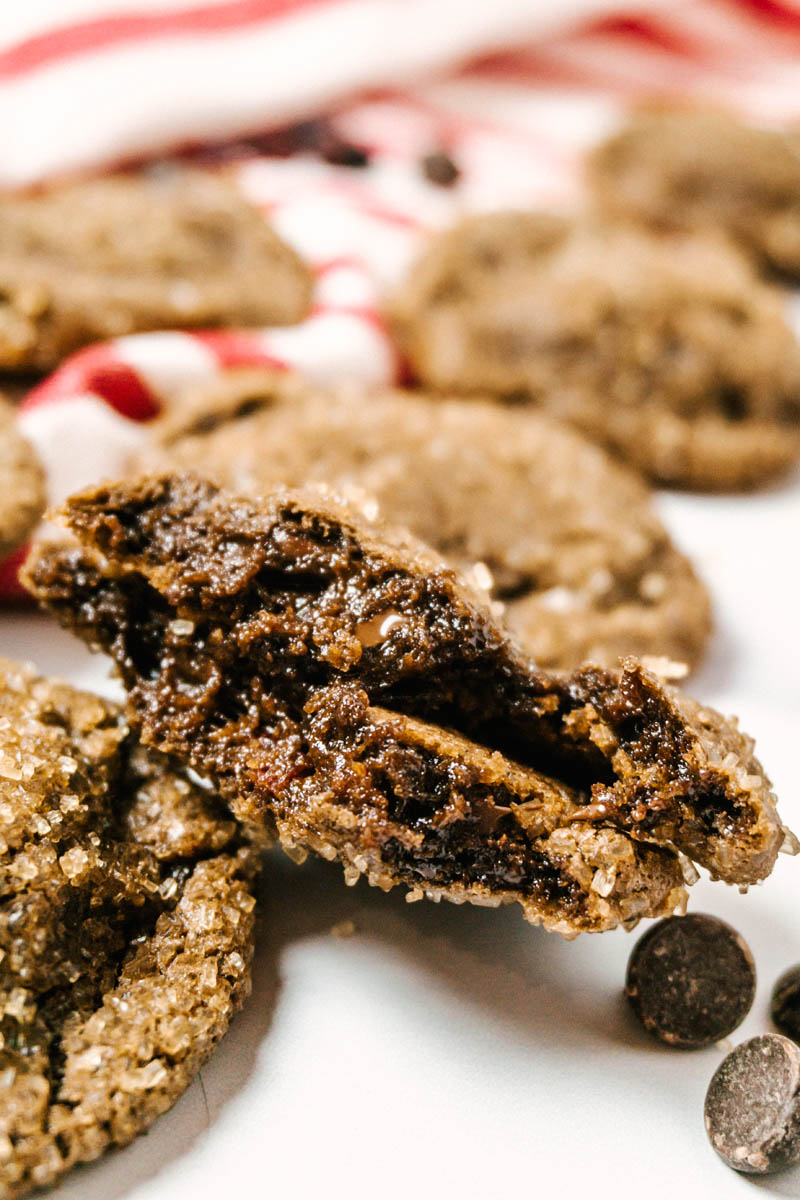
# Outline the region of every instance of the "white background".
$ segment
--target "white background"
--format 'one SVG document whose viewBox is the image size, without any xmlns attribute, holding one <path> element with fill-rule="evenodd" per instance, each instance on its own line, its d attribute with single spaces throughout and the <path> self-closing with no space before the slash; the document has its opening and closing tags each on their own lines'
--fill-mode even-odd
<svg viewBox="0 0 800 1200">
<path fill-rule="evenodd" d="M 405 903 L 403 896 L 344 886 L 339 868 L 310 860 L 300 869 L 276 851 L 267 864 L 253 995 L 202 1076 L 145 1138 L 72 1175 L 54 1195 L 60 1200 L 199 1200 L 209 1197 L 423 1197 L 625 1200 L 770 1194 L 800 1197 L 800 1170 L 754 1182 L 727 1170 L 706 1143 L 702 1120 L 703 1096 L 723 1051 L 681 1052 L 659 1047 L 636 1026 L 621 996 L 626 960 L 637 934 L 613 933 L 566 942 L 526 925 L 515 908 L 501 911 Z M 678 542 L 693 555 L 714 594 L 718 629 L 704 667 L 689 683 L 695 695 L 743 719 L 779 792 L 784 818 L 799 830 L 800 658 L 797 551 L 800 528 L 800 476 L 776 489 L 744 498 L 661 496 L 659 505 Z M 693 891 L 692 908 L 722 915 L 745 933 L 760 972 L 756 1004 L 733 1042 L 768 1029 L 768 995 L 777 974 L 800 958 L 800 860 L 781 857 L 771 880 L 747 894 L 703 880 Z M 0 617 L 0 650 L 82 683 L 104 685 L 105 666 L 41 616 Z M 333 925 L 352 919 L 357 931 L 347 939 L 331 935 Z"/>
</svg>

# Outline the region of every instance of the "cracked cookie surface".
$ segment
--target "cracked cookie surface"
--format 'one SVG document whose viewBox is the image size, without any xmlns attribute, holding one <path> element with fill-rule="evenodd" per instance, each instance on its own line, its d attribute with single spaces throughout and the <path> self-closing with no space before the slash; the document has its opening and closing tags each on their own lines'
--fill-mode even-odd
<svg viewBox="0 0 800 1200">
<path fill-rule="evenodd" d="M 242 846 L 235 821 L 216 798 L 171 768 L 166 758 L 137 744 L 119 708 L 89 694 L 35 675 L 31 668 L 0 659 L 0 1186 L 1 1195 L 12 1200 L 55 1181 L 77 1163 L 92 1161 L 110 1146 L 128 1143 L 177 1100 L 214 1047 L 247 994 L 253 945 L 255 853 Z"/>
<path fill-rule="evenodd" d="M 604 445 L 661 484 L 712 490 L 748 488 L 781 474 L 800 457 L 800 348 L 787 322 L 781 295 L 756 277 L 744 256 L 720 239 L 696 236 L 656 237 L 631 227 L 572 222 L 538 213 L 508 212 L 474 217 L 433 240 L 390 305 L 390 316 L 400 345 L 423 384 L 443 392 L 489 392 L 502 398 L 532 401 Z"/>
<path fill-rule="evenodd" d="M 675 548 L 651 507 L 649 494 L 638 478 L 584 439 L 540 413 L 477 401 L 434 399 L 406 392 L 325 395 L 295 377 L 262 370 L 231 371 L 213 383 L 175 397 L 163 418 L 152 426 L 152 443 L 133 465 L 133 471 L 192 468 L 235 490 L 256 494 L 278 484 L 326 483 L 367 513 L 406 527 L 485 588 L 502 609 L 499 617 L 542 665 L 568 667 L 589 660 L 613 666 L 622 654 L 653 655 L 694 664 L 703 650 L 710 628 L 709 600 L 688 559 Z"/>
<path fill-rule="evenodd" d="M 259 499 L 235 496 L 191 475 L 177 475 L 104 486 L 71 498 L 61 516 L 81 544 L 41 546 L 27 566 L 27 585 L 67 627 L 113 656 L 129 695 L 128 712 L 146 740 L 211 779 L 239 818 L 276 824 L 281 841 L 294 853 L 312 849 L 385 887 L 401 882 L 416 892 L 487 903 L 519 901 L 529 919 L 571 936 L 672 910 L 684 902 L 681 853 L 728 882 L 748 884 L 768 875 L 785 837 L 768 780 L 736 724 L 676 693 L 630 658 L 620 673 L 591 667 L 566 676 L 536 669 L 495 624 L 481 597 L 421 542 L 363 519 L 317 492 L 294 493 L 279 489 Z"/>
<path fill-rule="evenodd" d="M 219 326 L 252 326 L 295 323 L 307 315 L 311 298 L 311 274 L 298 255 L 275 234 L 259 212 L 222 179 L 183 169 L 158 175 L 121 175 L 60 186 L 32 195 L 0 198 L 0 369 L 47 371 L 71 352 L 91 342 L 148 330 Z"/>
</svg>

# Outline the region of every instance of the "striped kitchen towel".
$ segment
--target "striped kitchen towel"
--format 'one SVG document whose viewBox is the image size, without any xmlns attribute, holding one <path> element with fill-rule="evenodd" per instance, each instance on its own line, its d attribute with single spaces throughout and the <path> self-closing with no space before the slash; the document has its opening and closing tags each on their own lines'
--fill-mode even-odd
<svg viewBox="0 0 800 1200">
<path fill-rule="evenodd" d="M 79 351 L 30 393 L 20 409 L 20 424 L 46 464 L 52 501 L 98 477 L 112 475 L 140 439 L 166 388 L 211 376 L 225 366 L 259 363 L 297 368 L 320 383 L 348 380 L 377 385 L 401 379 L 402 368 L 381 320 L 381 297 L 402 277 L 426 234 L 470 211 L 513 205 L 571 206 L 580 203 L 580 168 L 585 149 L 612 127 L 628 104 L 656 94 L 727 104 L 763 122 L 787 122 L 800 116 L 800 6 L 785 0 L 654 0 L 624 11 L 597 0 L 533 4 L 528 0 L 497 0 L 489 6 L 462 0 L 232 0 L 201 5 L 73 0 L 69 5 L 31 4 L 4 14 L 0 45 L 0 112 L 6 115 L 0 182 L 12 187 L 88 168 L 182 154 L 212 170 L 230 171 L 243 191 L 312 265 L 317 279 L 314 310 L 303 324 L 276 330 L 136 334 Z M 367 166 L 333 165 L 310 153 L 279 153 L 292 143 L 275 129 L 324 112 L 343 141 L 364 149 Z M 461 171 L 456 187 L 430 183 L 419 166 L 424 156 L 445 150 Z M 0 595 L 13 593 L 20 554 L 0 566 Z"/>
</svg>

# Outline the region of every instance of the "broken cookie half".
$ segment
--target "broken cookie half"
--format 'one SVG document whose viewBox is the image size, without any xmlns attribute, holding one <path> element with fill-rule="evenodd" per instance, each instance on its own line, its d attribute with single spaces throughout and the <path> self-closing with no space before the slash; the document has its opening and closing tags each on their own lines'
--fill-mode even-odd
<svg viewBox="0 0 800 1200">
<path fill-rule="evenodd" d="M 767 778 L 735 724 L 679 695 L 631 659 L 620 672 L 588 667 L 567 676 L 537 670 L 496 625 L 477 594 L 431 550 L 402 533 L 366 522 L 319 492 L 272 491 L 260 499 L 235 496 L 189 474 L 104 485 L 73 497 L 60 514 L 79 544 L 42 546 L 27 565 L 27 585 L 70 629 L 113 656 L 129 694 L 129 718 L 141 728 L 143 740 L 213 781 L 238 818 L 272 827 L 295 857 L 310 849 L 385 888 L 403 882 L 413 894 L 493 904 L 518 900 L 529 920 L 570 936 L 673 911 L 685 903 L 684 855 L 720 878 L 744 886 L 768 875 L 785 838 Z"/>
<path fill-rule="evenodd" d="M 143 749 L 115 704 L 37 676 L 30 668 L 0 659 L 0 1196 L 14 1200 L 57 1180 L 75 1164 L 94 1160 L 110 1146 L 128 1143 L 174 1103 L 195 1076 L 249 992 L 253 939 L 257 853 L 243 842 L 235 821 L 214 796 L 190 781 L 160 753 Z"/>
</svg>

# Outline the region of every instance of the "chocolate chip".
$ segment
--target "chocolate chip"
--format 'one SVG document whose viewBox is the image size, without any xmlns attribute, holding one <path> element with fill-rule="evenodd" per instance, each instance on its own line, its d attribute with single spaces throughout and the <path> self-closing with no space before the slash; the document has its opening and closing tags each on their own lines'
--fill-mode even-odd
<svg viewBox="0 0 800 1200">
<path fill-rule="evenodd" d="M 457 165 L 446 152 L 440 150 L 429 154 L 424 157 L 421 164 L 423 174 L 428 181 L 438 186 L 447 187 L 453 186 L 460 177 L 461 173 Z"/>
<path fill-rule="evenodd" d="M 302 152 L 315 154 L 330 164 L 359 168 L 369 165 L 369 154 L 364 148 L 352 144 L 341 137 L 329 121 L 322 119 L 311 119 L 248 138 L 248 144 L 260 153 L 280 157 L 286 157 Z"/>
<path fill-rule="evenodd" d="M 329 164 L 353 168 L 362 168 L 368 166 L 370 161 L 368 152 L 363 148 L 334 137 L 320 148 L 321 157 Z"/>
<path fill-rule="evenodd" d="M 800 1043 L 800 963 L 784 972 L 777 981 L 772 992 L 770 1011 L 774 1024 L 783 1034 Z"/>
<path fill-rule="evenodd" d="M 341 137 L 333 125 L 328 121 L 321 119 L 308 124 L 308 139 L 307 148 L 316 153 L 329 164 L 353 168 L 362 168 L 369 165 L 369 154 L 363 147 L 353 144 Z"/>
<path fill-rule="evenodd" d="M 316 120 L 306 120 L 256 135 L 250 136 L 247 140 L 248 144 L 259 153 L 277 157 L 288 157 L 299 152 L 316 150 L 320 139 L 323 122 Z"/>
<path fill-rule="evenodd" d="M 800 1161 L 800 1049 L 791 1040 L 776 1034 L 768 1034 L 748 1040 L 727 1055 L 712 1078 L 705 1100 L 705 1126 L 711 1144 L 723 1160 L 735 1170 L 751 1174 L 771 1173 Z"/>
<path fill-rule="evenodd" d="M 672 1046 L 683 1048 L 702 1047 L 727 1036 L 741 1023 L 752 1005 L 755 992 L 755 968 L 750 950 L 740 935 L 725 922 L 707 914 L 692 914 L 687 916 L 667 918 L 654 926 L 636 943 L 629 960 L 625 992 L 635 1013 L 647 1031 Z"/>
</svg>

